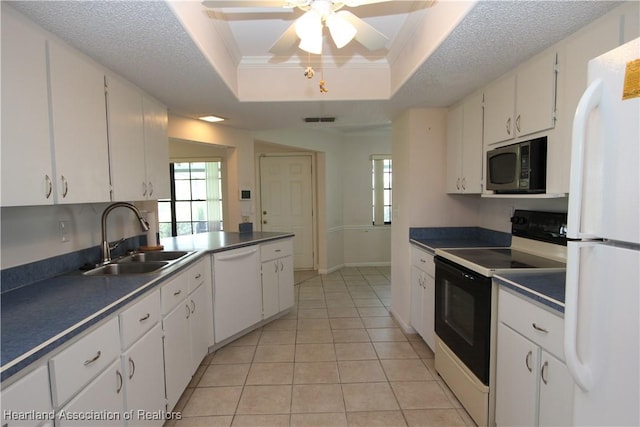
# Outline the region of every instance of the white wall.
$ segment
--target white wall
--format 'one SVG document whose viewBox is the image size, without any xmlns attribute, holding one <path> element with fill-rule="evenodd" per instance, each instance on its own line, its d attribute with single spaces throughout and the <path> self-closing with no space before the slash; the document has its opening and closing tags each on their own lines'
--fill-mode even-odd
<svg viewBox="0 0 640 427">
<path fill-rule="evenodd" d="M 392 289 L 392 306 L 391 311 L 405 329 L 410 330 L 410 310 L 411 294 L 410 271 L 411 257 L 410 252 L 409 227 L 474 226 L 478 224 L 478 198 L 466 196 L 450 196 L 445 193 L 446 109 L 433 109 L 412 109 L 405 112 L 393 121 L 392 139 L 394 192 L 391 241 Z"/>
</svg>

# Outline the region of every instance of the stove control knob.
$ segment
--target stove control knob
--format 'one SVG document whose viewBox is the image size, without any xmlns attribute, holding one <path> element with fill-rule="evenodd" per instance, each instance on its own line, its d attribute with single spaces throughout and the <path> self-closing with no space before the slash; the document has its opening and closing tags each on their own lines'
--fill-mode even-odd
<svg viewBox="0 0 640 427">
<path fill-rule="evenodd" d="M 511 218 L 511 222 L 514 224 L 519 225 L 523 225 L 527 223 L 527 218 L 525 217 L 519 216 L 515 216 Z"/>
</svg>

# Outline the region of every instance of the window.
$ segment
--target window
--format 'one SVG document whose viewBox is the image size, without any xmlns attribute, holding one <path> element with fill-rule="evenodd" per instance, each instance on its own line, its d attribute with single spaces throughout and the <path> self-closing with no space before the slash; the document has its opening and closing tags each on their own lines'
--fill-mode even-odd
<svg viewBox="0 0 640 427">
<path fill-rule="evenodd" d="M 222 194 L 221 161 L 212 162 L 187 162 L 170 164 L 171 188 L 171 199 L 158 200 L 159 237 L 166 237 L 200 233 L 219 230 L 223 230 L 222 215 Z"/>
<path fill-rule="evenodd" d="M 372 167 L 372 200 L 373 224 L 378 225 L 391 224 L 392 212 L 392 160 L 390 155 L 371 155 Z"/>
</svg>

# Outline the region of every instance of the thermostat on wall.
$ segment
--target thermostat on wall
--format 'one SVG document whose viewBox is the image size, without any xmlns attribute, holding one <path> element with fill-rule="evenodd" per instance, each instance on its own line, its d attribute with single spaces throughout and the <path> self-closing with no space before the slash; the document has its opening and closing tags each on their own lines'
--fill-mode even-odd
<svg viewBox="0 0 640 427">
<path fill-rule="evenodd" d="M 244 200 L 252 200 L 251 190 L 249 189 L 240 189 L 239 192 L 239 200 L 243 201 Z"/>
</svg>

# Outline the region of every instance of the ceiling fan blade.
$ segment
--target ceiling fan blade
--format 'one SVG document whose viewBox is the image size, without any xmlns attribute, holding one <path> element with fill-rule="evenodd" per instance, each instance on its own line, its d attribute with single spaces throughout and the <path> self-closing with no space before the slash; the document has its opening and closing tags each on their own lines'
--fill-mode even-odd
<svg viewBox="0 0 640 427">
<path fill-rule="evenodd" d="M 349 11 L 342 10 L 337 12 L 341 17 L 351 23 L 356 28 L 357 32 L 355 36 L 356 40 L 368 49 L 373 51 L 384 48 L 389 39 L 382 33 Z"/>
<path fill-rule="evenodd" d="M 392 1 L 394 0 L 348 0 L 341 2 L 344 3 L 346 6 L 351 7 L 355 7 L 359 6 L 364 5 L 379 3 Z"/>
<path fill-rule="evenodd" d="M 208 8 L 241 8 L 245 7 L 268 8 L 283 8 L 292 7 L 287 4 L 287 2 L 280 0 L 202 0 L 202 5 Z"/>
<path fill-rule="evenodd" d="M 288 52 L 298 41 L 298 37 L 296 33 L 295 21 L 280 37 L 271 47 L 268 51 L 276 55 L 284 54 Z"/>
</svg>

